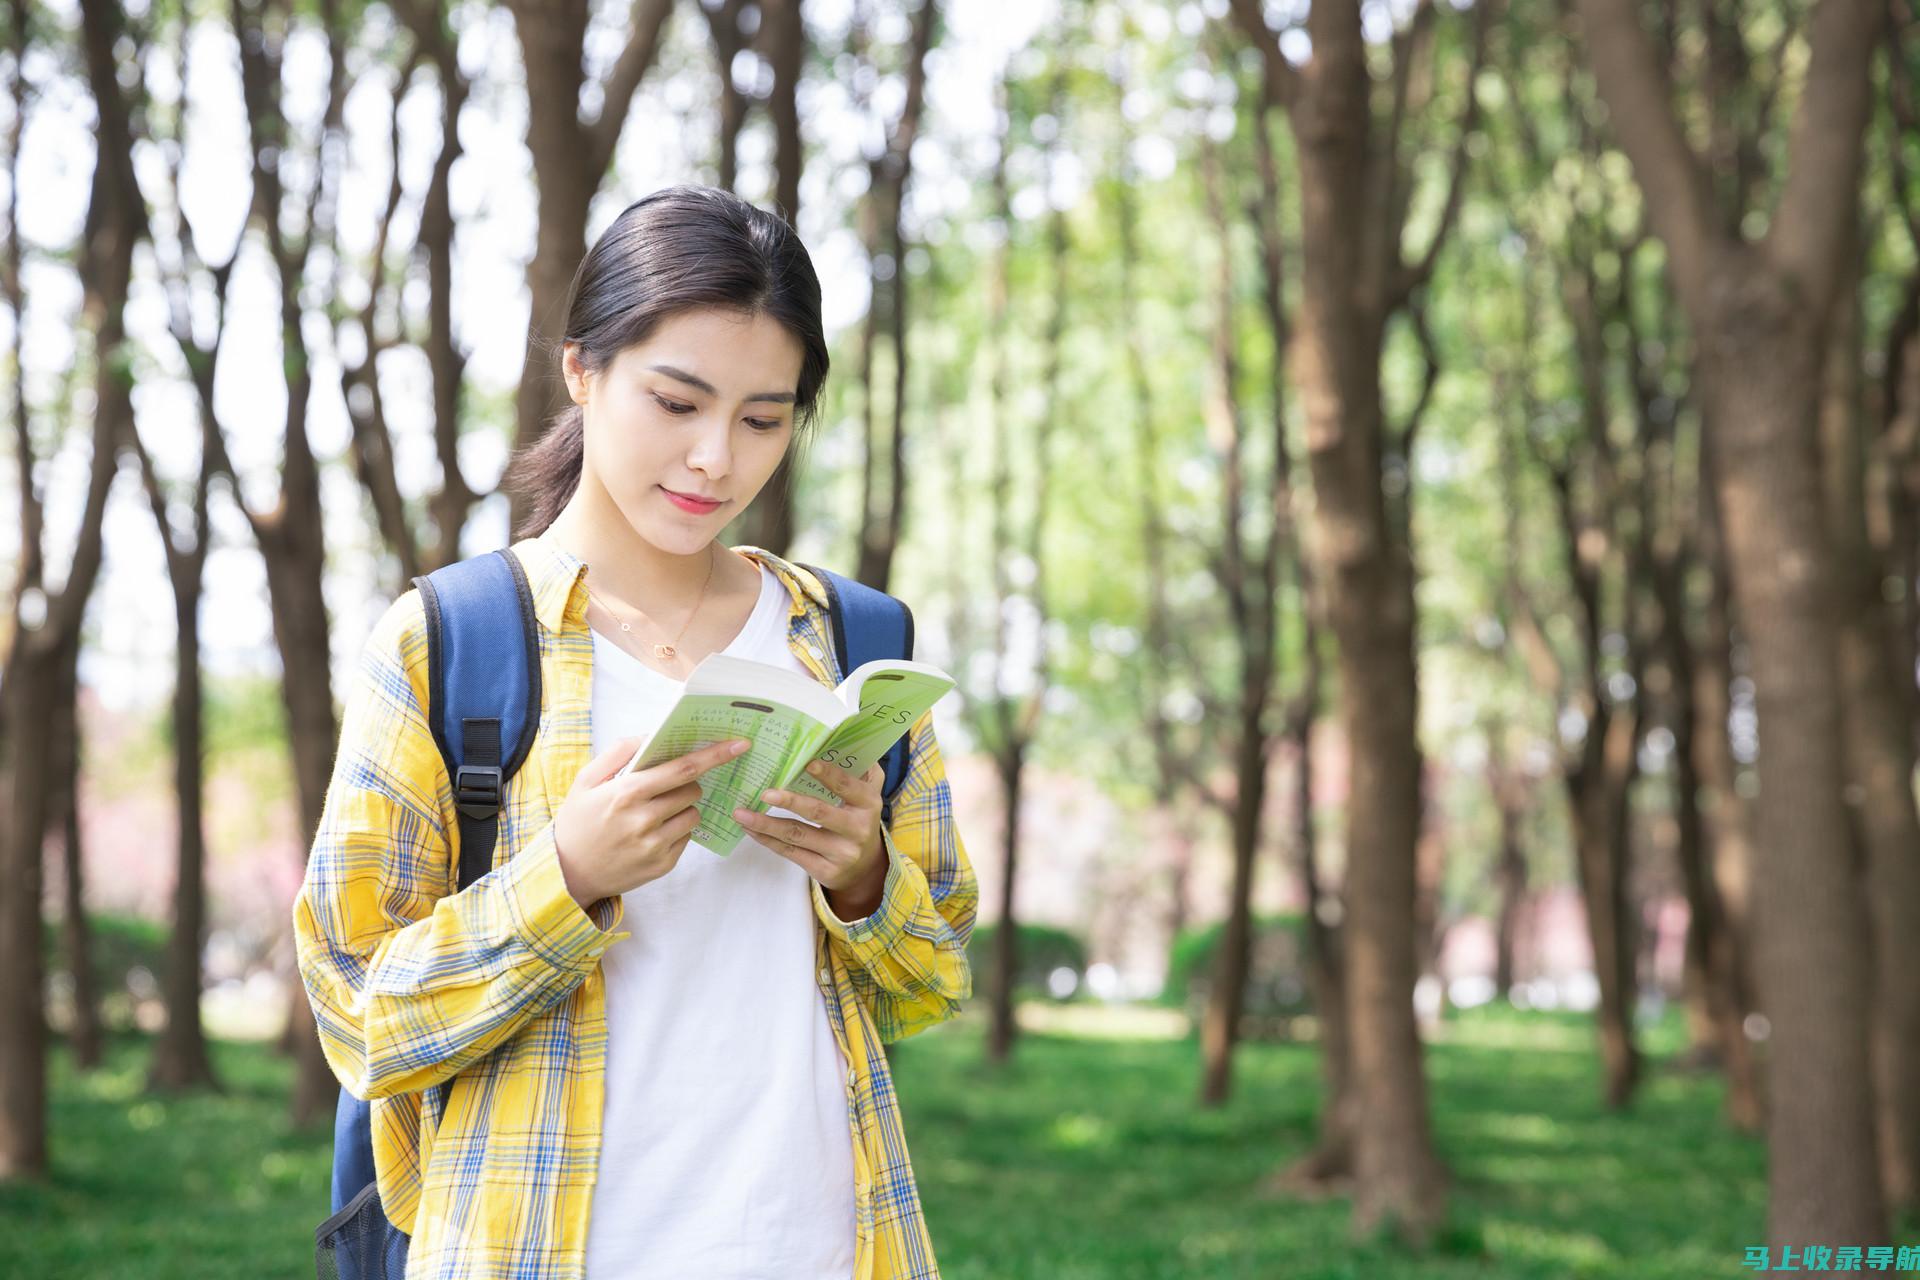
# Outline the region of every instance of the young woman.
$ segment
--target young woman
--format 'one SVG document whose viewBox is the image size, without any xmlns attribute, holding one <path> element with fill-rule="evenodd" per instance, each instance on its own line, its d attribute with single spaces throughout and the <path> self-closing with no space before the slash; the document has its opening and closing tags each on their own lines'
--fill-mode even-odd
<svg viewBox="0 0 1920 1280">
<path fill-rule="evenodd" d="M 457 893 L 454 798 L 426 716 L 426 639 L 419 591 L 405 592 L 373 629 L 348 702 L 326 807 L 294 913 L 299 964 L 329 1063 L 349 1090 L 373 1102 L 375 1165 L 386 1216 L 411 1237 L 407 1276 L 832 1280 L 937 1276 L 882 1045 L 945 1020 L 972 991 L 964 950 L 978 902 L 929 714 L 911 729 L 907 776 L 883 825 L 878 765 L 859 778 L 830 767 L 818 775 L 842 805 L 771 791 L 768 815 L 736 814 L 750 838 L 726 859 L 691 841 L 700 773 L 733 757 L 729 742 L 615 779 L 703 657 L 718 650 L 838 682 L 822 583 L 771 551 L 720 544 L 720 530 L 750 505 L 810 421 L 827 371 L 817 276 L 788 224 L 720 190 L 675 187 L 632 204 L 599 238 L 575 275 L 559 365 L 573 402 L 508 477 L 532 500 L 529 524 L 511 549 L 528 573 L 538 624 L 544 707 L 532 754 L 506 789 L 493 870 Z"/>
</svg>

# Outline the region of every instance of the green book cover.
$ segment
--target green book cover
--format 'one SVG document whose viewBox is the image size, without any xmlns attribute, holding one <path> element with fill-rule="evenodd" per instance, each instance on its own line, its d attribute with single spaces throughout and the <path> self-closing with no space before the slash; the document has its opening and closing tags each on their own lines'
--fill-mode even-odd
<svg viewBox="0 0 1920 1280">
<path fill-rule="evenodd" d="M 730 854 L 748 833 L 731 816 L 735 807 L 763 813 L 771 807 L 758 798 L 764 789 L 777 788 L 839 804 L 835 794 L 803 770 L 816 758 L 858 775 L 862 774 L 952 688 L 956 681 L 935 666 L 910 660 L 882 659 L 862 664 L 831 690 L 798 671 L 715 652 L 690 672 L 682 692 L 651 736 L 621 773 L 648 768 L 725 739 L 744 738 L 752 744 L 746 753 L 701 775 L 700 821 L 690 837 L 723 857 Z"/>
</svg>

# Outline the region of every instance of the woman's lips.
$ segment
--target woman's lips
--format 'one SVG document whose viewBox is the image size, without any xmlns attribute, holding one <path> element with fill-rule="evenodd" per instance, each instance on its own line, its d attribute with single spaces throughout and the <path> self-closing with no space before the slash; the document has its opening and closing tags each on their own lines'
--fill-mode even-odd
<svg viewBox="0 0 1920 1280">
<path fill-rule="evenodd" d="M 661 486 L 663 493 L 680 509 L 697 514 L 702 514 L 710 512 L 723 504 L 722 501 L 701 501 L 690 496 L 681 494 Z"/>
</svg>

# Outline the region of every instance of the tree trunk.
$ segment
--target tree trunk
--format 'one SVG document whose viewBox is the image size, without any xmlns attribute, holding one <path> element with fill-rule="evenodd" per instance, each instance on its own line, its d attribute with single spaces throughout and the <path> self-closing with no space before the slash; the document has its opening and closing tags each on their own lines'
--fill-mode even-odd
<svg viewBox="0 0 1920 1280">
<path fill-rule="evenodd" d="M 1419 1239 L 1438 1225 L 1444 1207 L 1444 1176 L 1432 1144 L 1422 1053 L 1413 1010 L 1415 861 L 1420 784 L 1411 552 L 1389 526 L 1380 479 L 1383 426 L 1379 382 L 1383 316 L 1357 305 L 1363 263 L 1358 230 L 1370 224 L 1366 175 L 1369 84 L 1359 30 L 1331 15 L 1313 31 L 1316 87 L 1290 112 L 1299 154 L 1302 218 L 1302 295 L 1292 361 L 1303 392 L 1315 495 L 1319 573 L 1336 646 L 1344 731 L 1352 756 L 1345 891 L 1344 960 L 1356 1108 L 1354 1229 L 1363 1233 L 1390 1224 Z"/>
<path fill-rule="evenodd" d="M 567 317 L 564 312 L 573 277 L 586 251 L 586 222 L 590 204 L 614 158 L 632 96 L 657 55 L 672 8 L 671 0 L 633 0 L 628 40 L 606 80 L 600 117 L 590 124 L 581 121 L 577 110 L 584 82 L 583 47 L 589 18 L 587 0 L 511 0 L 510 6 L 522 50 L 528 100 L 527 143 L 534 159 L 537 187 L 537 228 L 535 253 L 526 270 L 530 295 L 528 353 L 516 394 L 516 447 L 526 449 L 543 435 L 553 412 L 563 405 L 564 384 L 557 365 Z M 521 530 L 528 511 L 525 497 L 512 496 L 511 528 Z"/>
<path fill-rule="evenodd" d="M 1819 372 L 1817 331 L 1782 290 L 1764 288 L 1755 271 L 1721 281 L 1730 298 L 1746 297 L 1708 331 L 1724 335 L 1707 376 L 1713 423 L 1724 432 L 1724 447 L 1715 450 L 1736 596 L 1752 650 L 1760 735 L 1760 863 L 1754 886 L 1756 970 L 1770 1023 L 1771 1237 L 1782 1243 L 1823 1237 L 1870 1243 L 1885 1239 L 1886 1227 L 1877 1175 L 1867 1049 L 1869 964 L 1863 887 L 1842 796 L 1845 783 L 1835 594 L 1820 499 L 1812 404 Z"/>
<path fill-rule="evenodd" d="M 1880 1177 L 1890 1209 L 1912 1208 L 1920 1191 L 1920 986 L 1911 977 L 1920 971 L 1920 934 L 1911 924 L 1920 902 L 1920 821 L 1914 799 L 1914 754 L 1905 685 L 1892 644 L 1889 612 L 1880 588 L 1886 573 L 1867 530 L 1867 438 L 1862 397 L 1861 322 L 1854 293 L 1850 288 L 1835 307 L 1821 426 L 1840 630 L 1838 659 L 1844 711 L 1848 789 L 1864 854 L 1872 927 L 1873 1002 L 1870 1033 Z"/>
<path fill-rule="evenodd" d="M 1513 773 L 1504 746 L 1505 725 L 1495 724 L 1489 731 L 1489 788 L 1499 813 L 1499 844 L 1495 867 L 1498 903 L 1496 924 L 1494 985 L 1500 999 L 1510 1001 L 1515 982 L 1516 958 L 1520 917 L 1526 900 L 1528 872 L 1522 833 L 1525 815 L 1523 793 Z"/>
<path fill-rule="evenodd" d="M 1333 1189 L 1348 1186 L 1353 1175 L 1357 1095 L 1354 1085 L 1340 931 L 1324 919 L 1334 900 L 1320 874 L 1312 801 L 1313 775 L 1310 745 L 1318 703 L 1317 629 L 1308 625 L 1309 676 L 1290 735 L 1295 746 L 1297 809 L 1295 835 L 1305 902 L 1308 983 L 1318 1023 L 1323 1098 L 1315 1147 L 1276 1180 L 1281 1187 Z"/>
<path fill-rule="evenodd" d="M 1871 112 L 1871 64 L 1884 30 L 1884 11 L 1870 0 L 1827 0 L 1808 14 L 1808 62 L 1769 228 L 1757 244 L 1732 234 L 1673 111 L 1668 78 L 1631 0 L 1580 0 L 1591 60 L 1617 136 L 1629 156 L 1697 341 L 1713 472 L 1739 614 L 1752 654 L 1759 732 L 1759 855 L 1753 889 L 1755 973 L 1769 1023 L 1769 1241 L 1779 1247 L 1827 1239 L 1865 1246 L 1884 1243 L 1888 1228 L 1876 1163 L 1868 1029 L 1871 998 L 1867 910 L 1843 794 L 1846 778 L 1834 562 L 1822 499 L 1816 412 L 1828 321 L 1858 211 L 1862 142 Z"/>
<path fill-rule="evenodd" d="M 63 873 L 63 948 L 73 985 L 73 1017 L 67 1033 L 75 1067 L 88 1072 L 99 1066 L 103 1055 L 102 1029 L 94 980 L 90 923 L 85 907 L 85 873 L 78 818 L 78 787 L 80 768 L 77 661 L 79 645 L 77 639 L 60 653 L 54 722 L 51 726 L 50 811 L 60 826 Z"/>
<path fill-rule="evenodd" d="M 987 1054 L 990 1062 L 1003 1065 L 1009 1057 L 1017 1035 L 1015 989 L 1019 958 L 1017 917 L 1015 907 L 1015 883 L 1018 870 L 1019 822 L 1023 762 L 1016 747 L 1013 759 L 1001 761 L 1001 781 L 1007 807 L 1003 833 L 1002 872 L 999 915 L 994 942 L 995 960 Z"/>
<path fill-rule="evenodd" d="M 20 434 L 22 526 L 33 535 L 21 545 L 23 576 L 14 605 L 13 638 L 0 682 L 0 810 L 0 929 L 0 1028 L 0 1181 L 44 1179 L 48 1171 L 46 1131 L 46 1029 L 42 948 L 43 837 L 46 833 L 51 772 L 46 733 L 56 716 L 64 648 L 80 644 L 84 609 L 100 568 L 106 498 L 116 471 L 118 445 L 131 421 L 131 387 L 122 347 L 126 339 L 124 312 L 143 207 L 133 172 L 131 131 L 115 71 L 115 45 L 122 32 L 118 8 L 97 0 L 86 0 L 81 9 L 87 72 L 98 105 L 96 161 L 79 254 L 83 326 L 93 336 L 94 402 L 89 484 L 66 579 L 57 595 L 47 591 L 41 579 L 40 504 L 32 480 L 32 447 L 23 422 L 15 424 Z"/>
<path fill-rule="evenodd" d="M 1745 1026 L 1754 1008 L 1748 925 L 1751 875 L 1755 860 L 1748 805 L 1739 792 L 1730 732 L 1732 671 L 1731 605 L 1729 579 L 1722 553 L 1713 487 L 1703 468 L 1701 503 L 1701 553 L 1710 579 L 1703 638 L 1690 684 L 1695 730 L 1690 748 L 1712 837 L 1711 888 L 1722 915 L 1711 969 L 1720 987 L 1718 1002 L 1727 1081 L 1727 1113 L 1730 1123 L 1744 1132 L 1759 1132 L 1764 1123 L 1763 1091 L 1759 1060 Z M 1703 434 L 1703 454 L 1710 453 L 1711 429 Z"/>
<path fill-rule="evenodd" d="M 746 47 L 746 39 L 740 29 L 740 17 L 744 0 L 721 0 L 717 7 L 702 6 L 714 49 L 720 104 L 718 127 L 717 185 L 729 191 L 737 189 L 737 149 L 739 135 L 747 114 L 748 100 L 736 86 L 733 70 L 734 59 Z"/>
<path fill-rule="evenodd" d="M 1628 1104 L 1639 1080 L 1640 1062 L 1633 1034 L 1636 979 L 1633 915 L 1627 896 L 1627 864 L 1630 847 L 1629 800 L 1639 736 L 1636 708 L 1617 706 L 1594 719 L 1580 767 L 1568 774 L 1567 783 L 1575 829 L 1576 858 L 1600 998 L 1597 1022 L 1603 1072 L 1603 1093 L 1607 1107 L 1620 1108 Z"/>
<path fill-rule="evenodd" d="M 328 626 L 321 585 L 324 552 L 319 542 L 319 497 L 316 474 L 303 476 L 291 457 L 283 479 L 281 515 L 290 517 L 283 523 L 259 523 L 261 549 L 266 565 L 274 632 L 285 675 L 282 684 L 303 839 L 309 843 L 319 826 L 338 733 L 331 687 Z M 304 988 L 296 981 L 292 983 L 290 1032 L 296 1047 L 296 1071 L 291 1115 L 297 1128 L 316 1123 L 337 1101 L 339 1085 L 324 1057 Z M 290 393 L 304 396 L 305 388 L 290 388 Z"/>
<path fill-rule="evenodd" d="M 1663 637 L 1671 673 L 1671 728 L 1674 735 L 1675 815 L 1678 826 L 1677 853 L 1689 908 L 1686 967 L 1692 1042 L 1699 1057 L 1720 1067 L 1727 1081 L 1726 1110 L 1729 1123 L 1743 1132 L 1756 1132 L 1761 1121 L 1754 1055 L 1745 1030 L 1746 1003 L 1735 933 L 1713 867 L 1715 856 L 1727 846 L 1725 840 L 1710 844 L 1702 812 L 1710 793 L 1701 762 L 1710 754 L 1697 739 L 1718 734 L 1720 754 L 1726 755 L 1726 685 L 1718 686 L 1717 720 L 1701 727 L 1703 675 L 1686 624 L 1683 567 L 1676 564 L 1673 572 L 1659 575 Z M 1729 779 L 1724 802 L 1737 804 Z"/>
<path fill-rule="evenodd" d="M 0 969 L 10 976 L 0 987 L 0 1129 L 0 1181 L 44 1178 L 47 1172 L 46 1117 L 46 1042 L 41 911 L 42 877 L 41 838 L 45 830 L 51 769 L 42 732 L 52 715 L 53 670 L 48 657 L 25 659 L 25 645 L 17 643 L 0 694 L 6 700 L 6 738 L 0 745 L 0 783 L 6 787 L 6 875 L 0 878 L 5 927 L 0 929 Z"/>
<path fill-rule="evenodd" d="M 808 49 L 801 0 L 762 0 L 757 46 L 773 71 L 773 89 L 765 105 L 775 134 L 775 199 L 779 212 L 798 229 L 805 154 L 797 105 L 797 91 Z M 790 448 L 750 509 L 742 516 L 738 536 L 746 543 L 784 554 L 795 534 L 795 481 L 801 455 Z"/>
<path fill-rule="evenodd" d="M 1262 806 L 1265 798 L 1265 737 L 1260 723 L 1266 706 L 1257 681 L 1254 693 L 1243 696 L 1236 748 L 1235 773 L 1238 784 L 1231 822 L 1233 865 L 1228 910 L 1201 1030 L 1203 1074 L 1200 1102 L 1209 1108 L 1224 1103 L 1231 1094 L 1233 1052 L 1239 1038 L 1252 950 L 1252 901 Z"/>
<path fill-rule="evenodd" d="M 177 633 L 176 684 L 173 701 L 173 739 L 178 819 L 178 852 L 172 928 L 163 983 L 168 1022 L 154 1049 L 148 1080 L 149 1090 L 172 1093 L 219 1086 L 209 1055 L 200 1013 L 206 921 L 202 703 L 198 617 L 201 587 L 197 554 L 188 575 L 173 573 Z"/>
</svg>

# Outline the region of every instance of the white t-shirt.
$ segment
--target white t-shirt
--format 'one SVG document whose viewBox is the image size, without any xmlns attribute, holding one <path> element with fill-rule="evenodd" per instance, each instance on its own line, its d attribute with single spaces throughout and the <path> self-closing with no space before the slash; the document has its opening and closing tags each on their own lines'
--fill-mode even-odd
<svg viewBox="0 0 1920 1280">
<path fill-rule="evenodd" d="M 608 1034 L 602 1137 L 586 1247 L 586 1280 L 847 1280 L 853 1273 L 855 1240 L 854 1174 L 845 1083 L 849 1067 L 833 1036 L 815 973 L 815 925 L 808 873 L 750 836 L 726 859 L 690 840 L 671 873 L 625 894 L 621 929 L 632 933 L 603 952 Z M 645 735 L 655 728 L 685 683 L 658 673 L 595 631 L 591 747 L 596 756 L 621 737 Z M 744 629 L 722 652 L 808 673 L 787 645 L 790 593 L 763 565 L 761 596 Z"/>
</svg>

